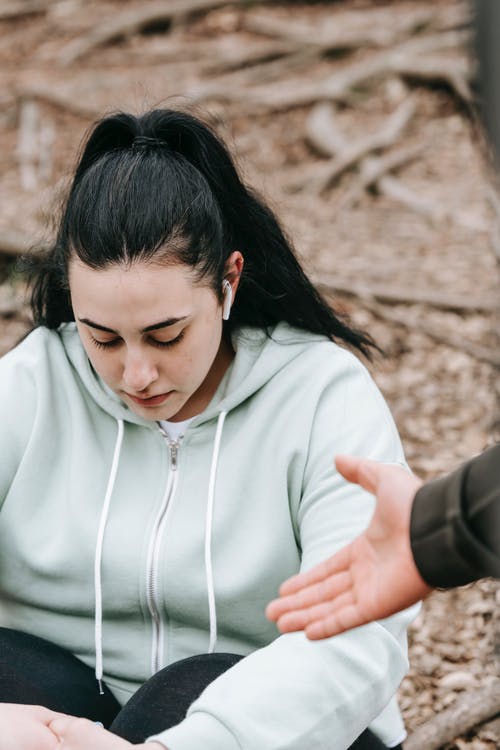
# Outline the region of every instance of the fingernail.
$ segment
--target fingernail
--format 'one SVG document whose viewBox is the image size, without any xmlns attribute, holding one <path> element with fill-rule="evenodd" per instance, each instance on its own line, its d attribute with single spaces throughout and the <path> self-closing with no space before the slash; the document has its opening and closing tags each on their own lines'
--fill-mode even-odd
<svg viewBox="0 0 500 750">
<path fill-rule="evenodd" d="M 104 727 L 103 723 L 99 721 L 95 721 L 94 724 L 100 727 L 104 728 Z"/>
</svg>

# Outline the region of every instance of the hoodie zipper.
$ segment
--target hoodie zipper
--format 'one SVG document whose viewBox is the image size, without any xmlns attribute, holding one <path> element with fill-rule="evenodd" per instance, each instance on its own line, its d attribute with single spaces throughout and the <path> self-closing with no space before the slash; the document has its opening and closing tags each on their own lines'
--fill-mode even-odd
<svg viewBox="0 0 500 750">
<path fill-rule="evenodd" d="M 176 441 L 171 441 L 166 433 L 160 427 L 160 432 L 168 444 L 170 469 L 162 501 L 155 522 L 148 549 L 147 584 L 147 603 L 152 619 L 153 626 L 151 656 L 151 673 L 155 674 L 160 669 L 163 662 L 164 624 L 161 617 L 158 592 L 159 566 L 159 556 L 162 537 L 168 510 L 174 497 L 177 484 L 178 472 L 178 456 L 180 443 L 182 436 Z"/>
</svg>

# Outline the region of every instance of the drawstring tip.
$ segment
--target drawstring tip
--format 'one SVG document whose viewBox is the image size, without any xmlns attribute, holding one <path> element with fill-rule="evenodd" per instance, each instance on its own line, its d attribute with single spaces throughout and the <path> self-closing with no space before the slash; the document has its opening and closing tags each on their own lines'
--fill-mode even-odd
<svg viewBox="0 0 500 750">
<path fill-rule="evenodd" d="M 101 679 L 97 679 L 98 686 L 100 695 L 104 695 L 104 689 L 103 691 L 102 681 Z"/>
</svg>

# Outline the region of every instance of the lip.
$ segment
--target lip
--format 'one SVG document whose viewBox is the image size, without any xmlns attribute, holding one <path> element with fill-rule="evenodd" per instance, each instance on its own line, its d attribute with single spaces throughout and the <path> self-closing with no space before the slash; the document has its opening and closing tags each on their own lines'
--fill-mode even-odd
<svg viewBox="0 0 500 750">
<path fill-rule="evenodd" d="M 147 398 L 143 398 L 137 397 L 127 393 L 126 395 L 135 403 L 143 407 L 154 407 L 160 405 L 166 401 L 173 391 L 168 392 Z"/>
</svg>

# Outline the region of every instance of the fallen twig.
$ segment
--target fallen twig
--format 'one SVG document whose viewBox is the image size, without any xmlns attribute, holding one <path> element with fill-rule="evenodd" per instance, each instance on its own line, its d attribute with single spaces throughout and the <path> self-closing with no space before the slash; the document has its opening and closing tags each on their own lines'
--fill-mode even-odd
<svg viewBox="0 0 500 750">
<path fill-rule="evenodd" d="M 437 16 L 435 7 L 416 8 L 413 12 L 406 9 L 404 14 L 390 13 L 390 23 L 388 23 L 389 15 L 386 9 L 367 9 L 337 13 L 328 21 L 322 20 L 320 24 L 306 24 L 269 16 L 250 14 L 242 20 L 243 28 L 250 32 L 276 39 L 281 39 L 294 42 L 299 45 L 319 47 L 324 51 L 335 49 L 359 49 L 367 46 L 386 47 L 401 40 L 401 36 L 430 25 Z"/>
<path fill-rule="evenodd" d="M 154 24 L 161 23 L 171 23 L 187 18 L 192 15 L 216 9 L 228 5 L 238 5 L 241 0 L 185 0 L 172 0 L 172 2 L 153 2 L 140 8 L 123 12 L 111 18 L 103 19 L 89 31 L 74 39 L 63 47 L 59 55 L 59 64 L 63 66 L 68 65 L 83 57 L 97 47 L 124 37 L 130 36 Z M 262 3 L 269 0 L 257 0 Z"/>
<path fill-rule="evenodd" d="M 417 728 L 405 742 L 405 750 L 437 750 L 447 743 L 476 726 L 500 713 L 500 679 L 497 679 L 494 683 L 474 690 L 468 691 L 458 698 L 452 706 Z"/>
<path fill-rule="evenodd" d="M 21 186 L 23 190 L 32 191 L 36 190 L 38 183 L 38 179 L 37 160 L 39 155 L 37 147 L 38 139 L 38 125 L 39 113 L 37 104 L 32 100 L 24 100 L 21 105 L 19 120 L 19 129 L 17 150 L 19 165 Z"/>
<path fill-rule="evenodd" d="M 367 189 L 374 185 L 378 191 L 409 206 L 413 207 L 410 197 L 401 182 L 392 177 L 390 182 L 386 180 L 388 173 L 394 171 L 416 159 L 424 152 L 424 146 L 420 144 L 400 147 L 380 157 L 367 157 L 361 163 L 359 176 L 355 182 L 345 194 L 341 196 L 337 205 L 338 211 L 354 206 Z M 396 197 L 396 183 L 400 186 L 399 193 Z"/>
<path fill-rule="evenodd" d="M 13 1 L 4 3 L 0 8 L 0 20 L 12 20 L 28 16 L 41 14 L 45 13 L 50 3 L 50 0 L 20 0 L 17 2 Z"/>
<path fill-rule="evenodd" d="M 38 84 L 22 85 L 15 93 L 15 98 L 21 102 L 25 100 L 38 100 L 43 101 L 57 108 L 79 117 L 86 119 L 93 119 L 102 114 L 99 110 L 88 105 L 82 102 L 76 97 L 66 95 L 59 91 L 54 90 Z"/>
<path fill-rule="evenodd" d="M 481 220 L 472 219 L 461 211 L 455 211 L 424 198 L 418 193 L 412 190 L 398 179 L 390 175 L 385 175 L 377 180 L 376 185 L 378 190 L 386 196 L 408 207 L 413 211 L 426 217 L 435 223 L 442 221 L 448 221 L 469 230 L 476 232 L 484 232 L 488 231 L 488 225 Z"/>
<path fill-rule="evenodd" d="M 496 367 L 500 367 L 500 351 L 468 341 L 459 335 L 444 332 L 441 327 L 434 326 L 427 321 L 417 320 L 412 316 L 404 315 L 401 311 L 395 312 L 364 297 L 363 302 L 373 314 L 382 319 L 410 330 L 416 331 L 430 338 L 437 343 L 463 352 L 476 360 L 487 363 Z M 497 695 L 496 710 L 484 717 L 490 717 L 500 710 L 500 699 Z M 427 750 L 431 747 L 423 743 L 417 747 Z M 452 739 L 462 732 L 458 732 L 448 738 Z M 441 747 L 442 742 L 432 747 Z M 405 750 L 409 748 L 405 745 Z M 467 728 L 474 725 L 470 724 Z"/>
<path fill-rule="evenodd" d="M 16 230 L 0 230 L 0 253 L 12 256 L 19 256 L 45 249 L 45 243 L 35 243 L 26 235 Z M 36 246 L 36 250 L 32 249 Z"/>
<path fill-rule="evenodd" d="M 418 78 L 418 58 L 429 53 L 462 46 L 469 41 L 469 33 L 452 31 L 444 33 L 412 38 L 392 48 L 374 53 L 346 67 L 321 81 L 288 81 L 286 88 L 281 83 L 256 87 L 252 90 L 238 89 L 229 89 L 219 83 L 207 87 L 205 92 L 200 87 L 195 95 L 199 102 L 204 98 L 214 98 L 241 103 L 243 96 L 247 106 L 273 112 L 280 111 L 313 104 L 320 101 L 345 101 L 353 88 L 370 79 L 389 73 L 403 73 L 411 68 Z M 448 65 L 448 58 L 443 58 L 443 69 Z"/>
<path fill-rule="evenodd" d="M 464 59 L 439 58 L 403 59 L 394 62 L 393 71 L 405 77 L 434 82 L 439 82 L 447 84 L 461 100 L 468 104 L 472 101 L 472 95 L 468 81 L 471 75 L 470 66 Z"/>
<path fill-rule="evenodd" d="M 463 313 L 482 312 L 491 313 L 500 309 L 500 300 L 496 297 L 458 297 L 440 292 L 428 291 L 412 287 L 399 287 L 391 283 L 391 286 L 372 281 L 366 283 L 339 278 L 322 272 L 311 276 L 317 288 L 323 293 L 330 296 L 338 294 L 349 296 L 353 296 L 362 300 L 373 300 L 389 305 L 410 304 L 408 305 L 418 304 L 441 310 Z"/>
<path fill-rule="evenodd" d="M 314 136 L 315 143 L 322 148 L 323 153 L 330 151 L 332 158 L 327 164 L 313 165 L 309 179 L 302 169 L 302 179 L 303 187 L 317 194 L 324 193 L 345 171 L 353 166 L 371 152 L 390 147 L 397 141 L 401 133 L 415 112 L 415 103 L 412 98 L 408 98 L 390 115 L 379 130 L 350 142 L 346 142 L 342 149 L 338 151 L 341 141 L 334 125 L 325 124 L 320 130 L 316 117 Z M 331 117 L 330 122 L 335 118 Z M 325 112 L 325 108 L 321 111 Z"/>
</svg>

